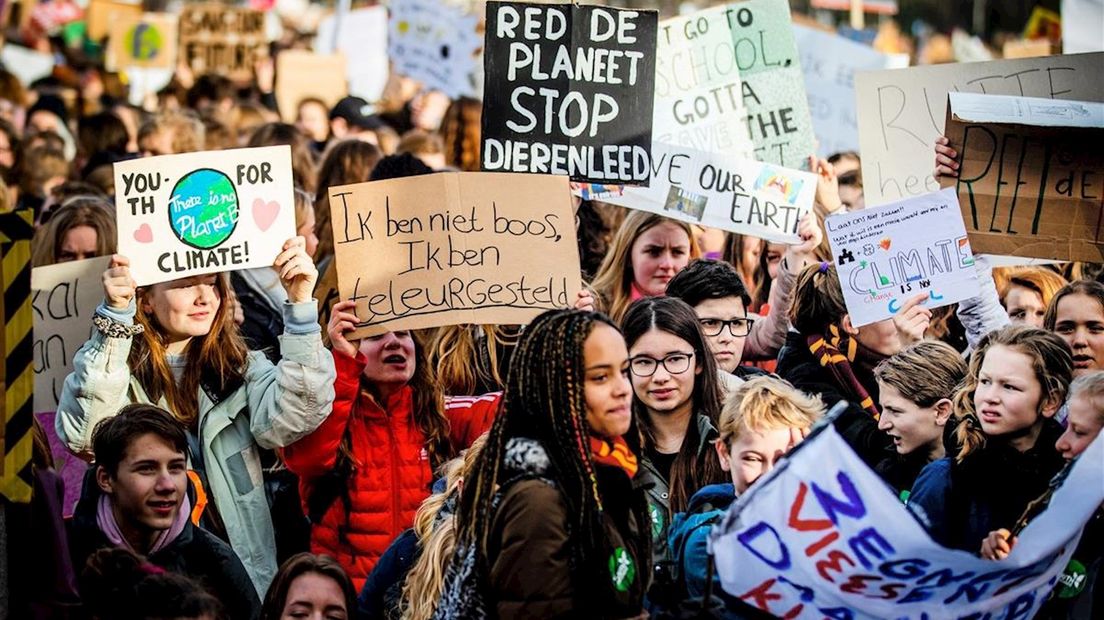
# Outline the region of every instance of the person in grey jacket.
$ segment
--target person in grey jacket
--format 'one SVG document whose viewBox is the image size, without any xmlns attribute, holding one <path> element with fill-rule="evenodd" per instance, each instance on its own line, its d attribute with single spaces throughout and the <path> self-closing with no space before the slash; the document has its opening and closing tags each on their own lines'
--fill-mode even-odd
<svg viewBox="0 0 1104 620">
<path fill-rule="evenodd" d="M 92 320 L 97 329 L 76 354 L 73 373 L 67 377 L 60 395 L 56 423 L 57 435 L 76 454 L 90 453 L 92 433 L 97 424 L 131 403 L 155 404 L 168 410 L 188 428 L 189 463 L 210 498 L 201 521 L 205 528 L 228 541 L 243 562 L 259 595 L 264 595 L 277 569 L 274 531 L 264 489 L 258 449 L 284 447 L 315 430 L 331 412 L 336 374 L 332 354 L 322 346 L 316 303 L 311 297 L 318 272 L 304 248 L 303 237 L 289 239 L 273 264 L 289 297 L 283 309 L 285 329 L 280 339 L 280 360 L 275 365 L 260 352 L 248 351 L 232 317 L 227 273 L 194 276 L 137 288 L 129 270 L 130 260 L 117 254 L 103 277 L 105 298 Z"/>
</svg>

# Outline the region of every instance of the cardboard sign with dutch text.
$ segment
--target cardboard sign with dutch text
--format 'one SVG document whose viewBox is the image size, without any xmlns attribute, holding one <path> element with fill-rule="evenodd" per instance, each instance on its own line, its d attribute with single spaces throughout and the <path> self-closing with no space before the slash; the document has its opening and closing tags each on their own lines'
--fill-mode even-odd
<svg viewBox="0 0 1104 620">
<path fill-rule="evenodd" d="M 338 286 L 341 298 L 357 300 L 358 329 L 352 335 L 361 337 L 390 331 L 469 323 L 526 324 L 544 310 L 569 307 L 580 287 L 580 272 L 570 194 L 566 178 L 541 175 L 466 173 L 443 173 L 330 188 L 329 199 L 334 233 Z"/>
<path fill-rule="evenodd" d="M 260 11 L 220 4 L 187 4 L 181 9 L 179 42 L 182 61 L 198 76 L 207 73 L 216 73 L 235 78 L 247 78 L 252 75 L 256 61 L 268 56 L 268 43 L 265 28 L 265 14 Z"/>
<path fill-rule="evenodd" d="M 964 93 L 950 93 L 945 133 L 960 159 L 959 178 L 944 178 L 940 183 L 956 188 L 974 249 L 984 253 L 1073 261 L 1104 262 L 1104 149 L 1104 103 L 1070 101 Z"/>
<path fill-rule="evenodd" d="M 128 16 L 117 19 L 111 23 L 110 54 L 115 66 L 124 69 L 134 67 L 172 69 L 176 67 L 178 23 L 175 15 L 164 13 L 145 13 L 138 16 Z"/>
<path fill-rule="evenodd" d="M 66 376 L 72 372 L 72 361 L 76 352 L 89 338 L 93 329 L 92 316 L 104 297 L 102 278 L 110 263 L 110 256 L 89 259 L 33 268 L 32 273 L 32 307 L 34 315 L 34 343 L 33 347 L 35 379 L 34 412 L 52 412 L 56 410 L 58 396 Z"/>
<path fill-rule="evenodd" d="M 278 107 L 284 122 L 294 123 L 297 117 L 299 104 L 306 98 L 315 98 L 320 100 L 330 109 L 347 94 L 346 69 L 346 61 L 342 54 L 324 55 L 305 50 L 287 50 L 280 53 L 277 57 L 275 92 Z"/>
<path fill-rule="evenodd" d="M 440 91 L 453 98 L 463 96 L 478 97 L 482 95 L 479 71 L 479 52 L 483 43 L 479 16 L 467 11 L 463 6 L 442 0 L 392 0 L 388 37 L 388 55 L 393 63 L 395 72 L 420 81 L 428 88 Z"/>
<path fill-rule="evenodd" d="M 290 147 L 280 146 L 168 155 L 120 162 L 114 165 L 118 230 L 118 251 L 129 258 L 131 273 L 139 286 L 193 276 L 247 268 L 271 266 L 286 241 L 296 235 Z"/>
<path fill-rule="evenodd" d="M 654 174 L 647 188 L 625 187 L 621 193 L 604 196 L 601 200 L 608 203 L 651 212 L 693 224 L 751 235 L 779 243 L 799 243 L 797 232 L 799 221 L 813 206 L 817 182 L 814 174 L 746 159 L 656 143 L 653 147 Z"/>
<path fill-rule="evenodd" d="M 979 291 L 974 260 L 954 190 L 947 190 L 903 200 L 885 206 L 830 216 L 825 220 L 825 227 L 840 280 L 847 308 L 853 325 L 860 326 L 892 318 L 906 302 L 921 294 L 927 294 L 926 308 L 934 308 L 951 304 L 977 295 Z"/>
<path fill-rule="evenodd" d="M 655 72 L 657 14 L 653 11 L 620 10 L 603 7 L 565 4 L 536 4 L 488 1 L 484 59 L 485 87 L 482 121 L 482 170 L 566 175 L 577 182 L 647 184 L 649 175 Z"/>
<path fill-rule="evenodd" d="M 931 176 L 934 169 L 934 142 L 944 131 L 947 95 L 951 91 L 1010 95 L 1080 101 L 1104 101 L 1104 54 L 1098 53 L 975 63 L 961 63 L 858 73 L 855 79 L 865 200 L 867 205 L 876 206 L 905 197 L 930 193 L 939 189 L 939 183 Z"/>
<path fill-rule="evenodd" d="M 741 95 L 746 111 L 746 127 L 754 148 L 753 157 L 759 161 L 792 168 L 805 168 L 808 156 L 816 152 L 816 143 L 805 90 L 800 59 L 796 44 L 787 0 L 748 0 L 727 5 L 728 22 L 732 33 L 733 49 L 742 84 Z"/>
</svg>

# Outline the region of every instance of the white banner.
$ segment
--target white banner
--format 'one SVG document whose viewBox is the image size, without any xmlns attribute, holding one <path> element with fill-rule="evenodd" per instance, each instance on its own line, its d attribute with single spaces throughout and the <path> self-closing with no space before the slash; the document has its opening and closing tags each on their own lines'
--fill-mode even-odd
<svg viewBox="0 0 1104 620">
<path fill-rule="evenodd" d="M 648 188 L 624 187 L 621 195 L 609 195 L 601 198 L 603 202 L 655 213 L 693 224 L 751 235 L 779 243 L 795 244 L 801 241 L 796 231 L 801 217 L 812 208 L 817 184 L 816 176 L 810 173 L 745 159 L 665 144 L 652 143 L 652 174 Z"/>
<path fill-rule="evenodd" d="M 480 71 L 483 34 L 479 27 L 479 16 L 468 12 L 460 5 L 439 0 L 393 0 L 390 5 L 391 14 L 389 22 L 388 53 L 397 73 L 423 82 L 428 88 L 438 90 L 453 98 L 461 96 L 482 97 L 482 88 Z"/>
<path fill-rule="evenodd" d="M 1048 508 L 1020 532 L 1018 544 L 1006 559 L 996 562 L 937 545 L 878 475 L 865 466 L 830 424 L 821 426 L 768 475 L 737 500 L 711 535 L 710 545 L 724 589 L 750 605 L 788 619 L 880 619 L 919 620 L 923 618 L 1032 618 L 1046 599 L 1075 548 L 1084 525 L 1104 499 L 1104 437 L 1099 437 L 1079 458 L 1052 497 Z"/>
</svg>

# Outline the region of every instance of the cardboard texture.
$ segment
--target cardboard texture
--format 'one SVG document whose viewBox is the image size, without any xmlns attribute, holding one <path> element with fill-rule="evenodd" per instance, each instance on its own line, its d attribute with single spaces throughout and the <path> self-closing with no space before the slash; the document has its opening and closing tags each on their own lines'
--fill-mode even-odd
<svg viewBox="0 0 1104 620">
<path fill-rule="evenodd" d="M 877 208 L 830 216 L 825 221 L 826 231 L 840 279 L 846 305 L 853 325 L 861 326 L 891 318 L 898 313 L 904 304 L 921 294 L 926 294 L 925 307 L 935 308 L 952 304 L 977 295 L 980 291 L 973 256 L 955 192 L 950 188 L 935 193 L 903 200 Z"/>
<path fill-rule="evenodd" d="M 654 173 L 648 188 L 624 187 L 622 193 L 603 196 L 601 200 L 608 203 L 651 212 L 689 223 L 755 236 L 779 243 L 798 243 L 797 227 L 802 216 L 813 208 L 817 181 L 814 174 L 735 157 L 655 143 L 653 147 Z"/>
<path fill-rule="evenodd" d="M 359 324 L 352 337 L 357 338 L 395 330 L 418 329 L 456 324 L 526 324 L 544 310 L 569 307 L 581 285 L 573 214 L 567 179 L 562 177 L 495 173 L 441 173 L 430 175 L 329 188 L 335 243 L 335 258 L 340 299 L 356 299 Z"/>
<path fill-rule="evenodd" d="M 939 189 L 939 183 L 931 176 L 934 168 L 934 140 L 943 133 L 948 92 L 954 91 L 1036 97 L 1076 101 L 1104 101 L 1104 53 L 1097 53 L 975 63 L 963 63 L 857 73 L 856 86 L 865 201 L 868 206 L 876 206 L 908 196 L 929 193 Z"/>
<path fill-rule="evenodd" d="M 276 76 L 275 93 L 279 109 L 284 122 L 295 123 L 299 103 L 308 98 L 316 98 L 322 100 L 329 109 L 348 93 L 346 77 L 346 60 L 342 54 L 324 55 L 304 50 L 286 50 L 276 57 Z"/>
<path fill-rule="evenodd" d="M 118 230 L 118 252 L 130 258 L 132 275 L 139 286 L 198 275 L 241 269 L 271 266 L 286 241 L 296 235 L 290 147 L 280 146 L 204 152 L 146 158 L 114 164 Z"/>
<path fill-rule="evenodd" d="M 265 14 L 255 10 L 211 3 L 207 4 L 187 4 L 182 8 L 180 16 L 180 52 L 183 62 L 188 65 L 197 76 L 206 73 L 219 73 L 235 79 L 249 79 L 253 74 L 255 61 L 268 56 L 268 43 L 265 28 Z"/>
<path fill-rule="evenodd" d="M 486 85 L 482 113 L 482 170 L 568 175 L 575 182 L 647 184 L 649 175 L 655 72 L 657 13 L 568 4 L 535 4 L 488 1 L 484 63 Z"/>
<path fill-rule="evenodd" d="M 137 18 L 143 14 L 142 2 L 127 2 L 108 0 L 90 0 L 85 11 L 86 33 L 89 40 L 99 42 L 111 33 L 111 27 L 113 22 L 120 19 Z"/>
<path fill-rule="evenodd" d="M 480 54 L 483 43 L 483 35 L 480 24 L 480 16 L 458 4 L 441 0 L 393 0 L 390 4 L 391 11 L 388 35 L 388 54 L 393 64 L 395 72 L 422 82 L 426 88 L 440 91 L 453 98 L 464 96 L 482 98 L 482 77 L 480 73 Z"/>
<path fill-rule="evenodd" d="M 388 14 L 385 6 L 371 6 L 350 11 L 339 16 L 335 13 L 324 19 L 319 25 L 318 34 L 314 48 L 317 53 L 327 54 L 342 52 L 346 59 L 346 74 L 349 94 L 361 97 L 370 102 L 378 101 L 383 94 L 389 76 L 389 62 L 387 56 Z"/>
<path fill-rule="evenodd" d="M 110 264 L 110 256 L 34 268 L 32 272 L 32 304 L 34 315 L 34 412 L 54 412 L 57 407 L 57 399 L 66 376 L 73 370 L 72 361 L 76 352 L 89 338 L 94 328 L 91 321 L 96 308 L 104 299 L 102 276 Z"/>
<path fill-rule="evenodd" d="M 941 180 L 944 187 L 954 187 L 958 193 L 964 219 L 974 250 L 984 253 L 1072 261 L 1104 262 L 1104 240 L 1101 220 L 1104 213 L 1104 136 L 1104 103 L 1075 102 L 1033 98 L 950 93 L 945 131 L 952 147 L 959 153 L 959 177 Z"/>
<path fill-rule="evenodd" d="M 1055 52 L 1050 41 L 1043 39 L 1038 40 L 1026 40 L 1006 41 L 1003 47 L 1003 58 L 1010 59 L 1028 58 L 1049 56 Z"/>
<path fill-rule="evenodd" d="M 171 69 L 175 69 L 176 65 L 178 33 L 178 21 L 175 15 L 163 13 L 145 13 L 137 16 L 130 15 L 113 20 L 111 24 L 109 43 L 109 54 L 113 60 L 114 66 L 124 69 L 133 67 Z"/>
<path fill-rule="evenodd" d="M 860 71 L 908 67 L 909 60 L 908 54 L 886 54 L 838 35 L 795 24 L 793 30 L 800 57 L 809 108 L 817 144 L 817 152 L 822 158 L 839 152 L 860 150 L 854 79 L 856 73 Z"/>
</svg>

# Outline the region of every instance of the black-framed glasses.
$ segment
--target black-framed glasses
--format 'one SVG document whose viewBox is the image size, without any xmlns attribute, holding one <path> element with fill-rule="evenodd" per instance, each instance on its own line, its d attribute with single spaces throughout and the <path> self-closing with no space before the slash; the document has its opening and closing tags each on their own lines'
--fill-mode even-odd
<svg viewBox="0 0 1104 620">
<path fill-rule="evenodd" d="M 747 318 L 740 318 L 728 320 L 716 318 L 699 318 L 699 324 L 702 330 L 703 334 L 709 337 L 714 337 L 719 335 L 726 326 L 733 337 L 743 337 L 749 335 L 754 320 Z"/>
<path fill-rule="evenodd" d="M 651 377 L 661 364 L 668 373 L 673 375 L 684 373 L 689 369 L 693 352 L 686 353 L 680 352 L 674 352 L 658 360 L 647 356 L 638 356 L 630 359 L 630 368 L 633 375 L 640 377 Z"/>
</svg>

